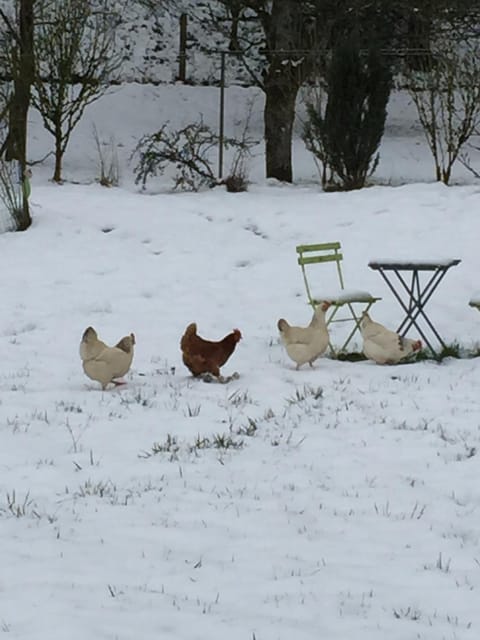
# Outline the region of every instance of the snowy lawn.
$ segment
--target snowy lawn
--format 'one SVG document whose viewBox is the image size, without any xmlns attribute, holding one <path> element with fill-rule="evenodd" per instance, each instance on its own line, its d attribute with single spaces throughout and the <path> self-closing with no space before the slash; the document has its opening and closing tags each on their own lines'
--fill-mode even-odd
<svg viewBox="0 0 480 640">
<path fill-rule="evenodd" d="M 450 270 L 429 304 L 429 311 L 444 339 L 472 352 L 480 341 L 480 314 L 467 303 L 480 288 L 479 217 L 480 188 L 473 186 L 412 185 L 396 187 L 378 186 L 348 194 L 324 194 L 314 186 L 281 186 L 258 181 L 245 194 L 228 194 L 221 188 L 198 194 L 140 194 L 129 188 L 107 190 L 94 185 L 49 185 L 41 170 L 35 170 L 32 198 L 34 226 L 24 234 L 0 234 L 2 282 L 0 393 L 0 630 L 8 638 L 27 640 L 160 640 L 320 640 L 477 640 L 480 632 L 480 533 L 478 357 L 380 367 L 370 362 L 342 362 L 325 357 L 297 372 L 278 341 L 276 322 L 281 315 L 296 324 L 307 324 L 311 317 L 295 252 L 296 243 L 339 240 L 344 248 L 346 285 L 381 295 L 371 317 L 395 329 L 402 311 L 378 275 L 367 267 L 369 259 L 462 259 Z M 89 324 L 110 344 L 133 330 L 138 341 L 127 386 L 104 392 L 83 374 L 78 353 L 79 338 Z M 194 321 L 202 336 L 218 340 L 237 326 L 245 336 L 222 371 L 226 376 L 238 370 L 240 378 L 226 385 L 193 380 L 182 363 L 178 342 L 187 324 Z"/>
</svg>

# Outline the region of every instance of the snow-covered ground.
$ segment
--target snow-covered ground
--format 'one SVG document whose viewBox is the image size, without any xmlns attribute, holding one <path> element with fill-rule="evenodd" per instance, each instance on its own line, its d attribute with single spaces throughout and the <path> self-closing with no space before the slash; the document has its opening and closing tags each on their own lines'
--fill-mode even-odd
<svg viewBox="0 0 480 640">
<path fill-rule="evenodd" d="M 322 193 L 315 182 L 315 168 L 298 139 L 295 144 L 296 186 L 283 186 L 263 180 L 261 147 L 251 166 L 252 185 L 247 193 L 230 194 L 219 188 L 200 193 L 168 193 L 168 180 L 153 181 L 145 194 L 135 189 L 128 158 L 140 135 L 158 128 L 167 117 L 177 124 L 201 109 L 212 125 L 217 120 L 218 94 L 214 89 L 128 86 L 92 106 L 74 136 L 65 161 L 65 177 L 83 184 L 51 185 L 51 159 L 34 168 L 32 197 L 33 227 L 24 233 L 0 235 L 2 282 L 0 393 L 0 630 L 8 638 L 35 640 L 133 639 L 332 640 L 475 640 L 479 637 L 480 533 L 478 357 L 381 367 L 369 362 L 344 362 L 325 357 L 297 372 L 278 341 L 276 323 L 280 315 L 299 325 L 311 319 L 294 247 L 302 242 L 339 240 L 344 248 L 346 281 L 350 288 L 369 289 L 383 297 L 372 310 L 372 317 L 394 329 L 402 310 L 368 262 L 374 258 L 460 258 L 463 262 L 451 269 L 428 305 L 431 316 L 445 340 L 473 351 L 480 339 L 480 314 L 467 303 L 480 286 L 479 217 L 480 188 L 473 183 L 447 187 L 431 182 L 432 164 L 404 97 L 393 105 L 375 186 L 354 193 Z M 138 342 L 127 386 L 103 392 L 82 371 L 78 350 L 80 336 L 89 324 L 110 344 L 133 330 Z M 195 320 L 203 336 L 217 340 L 237 326 L 244 336 L 222 372 L 240 374 L 239 379 L 224 385 L 193 380 L 182 363 L 178 342 L 185 326 Z M 92 121 L 106 139 L 115 134 L 122 167 L 122 188 L 107 189 L 94 184 L 97 174 Z M 49 140 L 32 113 L 30 154 L 33 160 L 48 151 Z M 242 90 L 237 90 L 229 106 L 229 128 L 242 116 Z M 261 103 L 252 128 L 261 133 Z M 454 180 L 466 183 L 469 175 L 458 171 Z"/>
</svg>

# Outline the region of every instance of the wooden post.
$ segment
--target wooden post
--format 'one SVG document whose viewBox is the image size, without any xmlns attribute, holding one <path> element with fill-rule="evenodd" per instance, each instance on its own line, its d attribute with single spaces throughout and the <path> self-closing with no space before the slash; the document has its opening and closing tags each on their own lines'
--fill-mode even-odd
<svg viewBox="0 0 480 640">
<path fill-rule="evenodd" d="M 182 82 L 186 82 L 186 68 L 187 46 L 187 13 L 182 13 L 180 17 L 180 31 L 179 54 L 179 63 L 178 80 Z"/>
</svg>

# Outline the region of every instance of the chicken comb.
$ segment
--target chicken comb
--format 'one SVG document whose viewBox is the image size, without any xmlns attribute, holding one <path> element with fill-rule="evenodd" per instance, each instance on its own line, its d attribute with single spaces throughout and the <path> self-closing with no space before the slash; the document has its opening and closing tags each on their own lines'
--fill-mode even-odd
<svg viewBox="0 0 480 640">
<path fill-rule="evenodd" d="M 95 330 L 92 326 L 89 326 L 84 332 L 82 336 L 82 341 L 84 341 L 87 337 L 89 335 L 93 334 L 93 335 L 97 336 L 97 334 Z"/>
</svg>

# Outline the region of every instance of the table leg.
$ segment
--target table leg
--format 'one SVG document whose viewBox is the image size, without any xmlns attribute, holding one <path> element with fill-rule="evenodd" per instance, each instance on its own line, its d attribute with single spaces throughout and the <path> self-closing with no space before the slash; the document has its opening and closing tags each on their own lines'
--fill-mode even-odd
<svg viewBox="0 0 480 640">
<path fill-rule="evenodd" d="M 399 273 L 395 272 L 399 280 L 402 284 L 409 297 L 410 302 L 409 311 L 397 330 L 401 335 L 405 335 L 412 325 L 420 331 L 417 321 L 418 316 L 422 317 L 442 347 L 446 347 L 445 343 L 424 310 L 424 308 L 445 275 L 446 270 L 440 269 L 435 272 L 422 290 L 418 271 L 413 271 L 411 286 L 409 287 Z"/>
<path fill-rule="evenodd" d="M 408 294 L 408 307 L 382 269 L 379 269 L 380 274 L 403 309 L 406 315 L 397 331 L 400 335 L 404 335 L 410 326 L 414 325 L 427 346 L 435 356 L 436 352 L 429 340 L 420 326 L 415 322 L 419 312 L 414 315 L 414 313 L 418 306 L 414 294 L 415 280 L 415 273 L 412 274 L 412 280 L 410 286 L 409 286 L 398 271 L 394 271 L 397 277 Z M 410 321 L 406 329 L 404 326 L 409 320 Z M 418 277 L 417 279 L 417 287 L 418 285 Z M 399 332 L 403 330 L 403 334 Z"/>
</svg>

